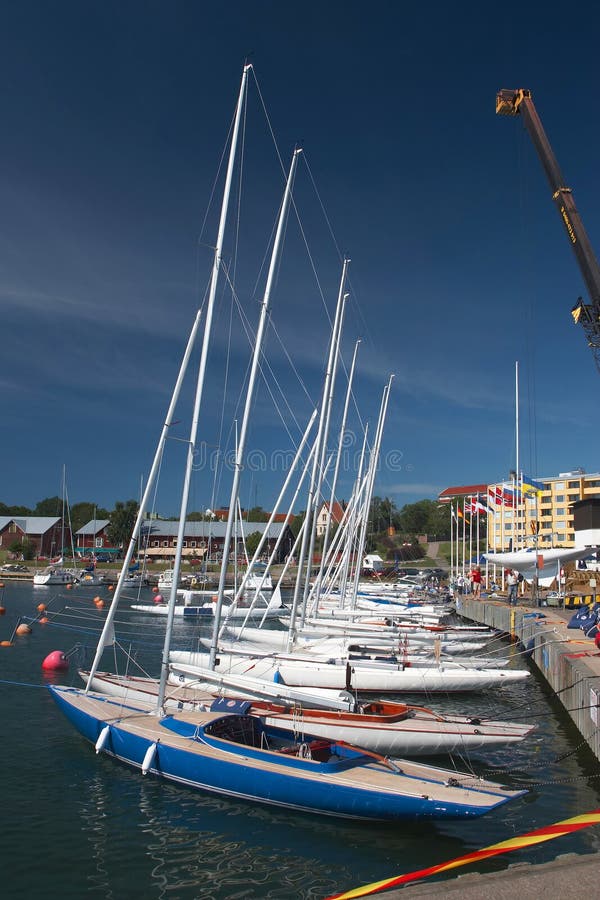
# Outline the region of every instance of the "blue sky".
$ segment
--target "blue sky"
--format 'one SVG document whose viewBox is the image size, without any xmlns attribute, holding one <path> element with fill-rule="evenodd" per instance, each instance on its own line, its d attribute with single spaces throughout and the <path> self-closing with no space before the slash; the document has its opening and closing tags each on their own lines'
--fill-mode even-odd
<svg viewBox="0 0 600 900">
<path fill-rule="evenodd" d="M 300 166 L 294 193 L 307 246 L 292 216 L 272 305 L 266 353 L 298 424 L 290 426 L 296 438 L 319 395 L 343 253 L 350 255 L 350 297 L 342 348 L 348 366 L 355 340 L 361 339 L 352 427 L 356 447 L 362 420 L 374 425 L 382 389 L 390 373 L 395 374 L 376 490 L 401 505 L 435 495 L 447 485 L 499 481 L 515 465 L 515 362 L 519 360 L 522 468 L 541 477 L 578 467 L 598 471 L 597 395 L 600 378 L 581 330 L 571 323 L 570 308 L 585 290 L 537 157 L 520 121 L 495 117 L 494 100 L 498 88 L 529 88 L 595 249 L 600 253 L 600 186 L 597 176 L 598 10 L 566 7 L 553 18 L 542 4 L 525 3 L 509 14 L 487 4 L 316 3 L 76 2 L 5 4 L 1 16 L 0 289 L 2 420 L 0 501 L 30 505 L 59 492 L 64 463 L 71 502 L 89 500 L 110 508 L 116 500 L 138 496 L 141 475 L 147 472 L 192 320 L 205 294 L 215 233 L 215 202 L 205 217 L 231 120 L 244 60 L 249 54 L 284 165 L 299 142 L 307 160 Z M 250 321 L 256 324 L 267 248 L 283 181 L 256 89 L 251 83 L 237 281 L 239 301 Z M 233 414 L 250 351 L 238 319 L 229 330 L 230 301 L 224 296 L 218 307 L 201 431 L 210 453 Z M 271 457 L 291 446 L 264 385 L 260 385 L 247 447 Z M 271 506 L 282 476 L 259 462 L 243 479 L 241 504 Z M 162 480 L 156 506 L 164 515 L 177 513 L 182 446 L 173 441 L 173 460 Z M 227 504 L 230 483 L 223 477 L 213 498 L 213 478 L 205 468 L 194 476 L 191 507 Z M 223 409 L 223 376 L 229 346 L 229 388 Z M 344 471 L 339 495 L 350 493 L 351 472 Z M 179 437 L 185 437 L 190 412 L 182 408 Z M 345 384 L 341 374 L 333 435 Z"/>
</svg>

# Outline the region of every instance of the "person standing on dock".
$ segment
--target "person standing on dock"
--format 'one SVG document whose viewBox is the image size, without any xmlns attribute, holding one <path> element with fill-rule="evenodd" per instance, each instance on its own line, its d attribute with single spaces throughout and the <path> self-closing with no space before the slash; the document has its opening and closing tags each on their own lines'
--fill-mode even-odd
<svg viewBox="0 0 600 900">
<path fill-rule="evenodd" d="M 508 590 L 508 601 L 509 605 L 516 605 L 517 601 L 518 578 L 517 574 L 514 570 L 510 570 L 508 574 L 506 579 Z"/>
<path fill-rule="evenodd" d="M 481 570 L 479 566 L 475 566 L 469 574 L 469 577 L 471 581 L 473 595 L 475 599 L 480 599 L 481 585 L 482 579 Z"/>
</svg>

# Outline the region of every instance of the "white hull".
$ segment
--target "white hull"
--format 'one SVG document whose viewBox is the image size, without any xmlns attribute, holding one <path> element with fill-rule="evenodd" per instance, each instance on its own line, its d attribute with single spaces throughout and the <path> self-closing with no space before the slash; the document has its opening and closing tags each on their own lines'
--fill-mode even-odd
<svg viewBox="0 0 600 900">
<path fill-rule="evenodd" d="M 293 645 L 293 651 L 301 651 L 322 645 L 331 641 L 337 641 L 340 653 L 342 648 L 347 649 L 350 644 L 367 644 L 380 649 L 397 650 L 400 642 L 396 636 L 388 636 L 375 634 L 359 635 L 346 634 L 333 637 L 324 629 L 322 632 L 297 633 Z M 283 651 L 287 648 L 287 633 L 279 630 L 249 627 L 239 628 L 228 625 L 222 633 L 222 640 L 232 644 L 241 640 L 249 642 L 256 646 Z M 472 653 L 484 648 L 485 643 L 470 641 L 466 642 L 456 641 L 445 642 L 440 640 L 440 652 L 449 654 Z M 432 650 L 434 644 L 430 642 L 408 639 L 402 641 L 402 651 L 419 651 Z"/>
<path fill-rule="evenodd" d="M 520 741 L 534 730 L 534 726 L 511 723 L 487 721 L 463 716 L 441 716 L 430 710 L 416 707 L 405 707 L 401 704 L 372 704 L 381 709 L 380 714 L 366 704 L 363 712 L 352 712 L 309 709 L 298 707 L 287 710 L 276 702 L 266 703 L 258 700 L 250 712 L 261 717 L 270 725 L 331 740 L 344 741 L 383 755 L 395 757 L 402 755 L 416 756 L 468 751 L 500 746 Z M 155 706 L 158 682 L 154 679 L 129 677 L 97 673 L 91 684 L 91 689 L 130 701 L 145 702 L 150 709 Z M 166 706 L 171 709 L 208 709 L 219 690 L 207 691 L 186 687 L 171 686 L 167 691 Z M 85 673 L 80 673 L 86 682 Z"/>
<path fill-rule="evenodd" d="M 61 569 L 51 569 L 46 571 L 34 574 L 33 583 L 36 586 L 64 585 L 77 583 L 77 579 L 72 571 Z"/>
<path fill-rule="evenodd" d="M 488 689 L 529 678 L 529 672 L 522 670 L 508 670 L 488 668 L 480 669 L 458 668 L 433 664 L 421 667 L 381 666 L 338 660 L 327 662 L 296 659 L 243 657 L 219 653 L 219 672 L 244 675 L 268 681 L 280 680 L 284 685 L 382 693 L 447 691 L 452 692 L 465 692 Z M 184 651 L 171 651 L 170 658 L 172 669 L 176 671 L 177 663 L 205 668 L 209 668 L 209 655 L 205 653 L 192 653 Z"/>
</svg>

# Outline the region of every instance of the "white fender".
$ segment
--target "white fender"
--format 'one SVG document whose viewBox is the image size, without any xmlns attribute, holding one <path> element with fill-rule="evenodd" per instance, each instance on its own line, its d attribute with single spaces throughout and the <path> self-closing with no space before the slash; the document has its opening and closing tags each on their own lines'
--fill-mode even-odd
<svg viewBox="0 0 600 900">
<path fill-rule="evenodd" d="M 142 764 L 142 774 L 146 775 L 152 766 L 157 752 L 157 743 L 152 743 L 148 748 L 145 754 Z"/>
<path fill-rule="evenodd" d="M 110 726 L 106 724 L 100 733 L 95 745 L 95 749 L 97 754 L 103 750 L 107 744 L 110 734 Z"/>
</svg>

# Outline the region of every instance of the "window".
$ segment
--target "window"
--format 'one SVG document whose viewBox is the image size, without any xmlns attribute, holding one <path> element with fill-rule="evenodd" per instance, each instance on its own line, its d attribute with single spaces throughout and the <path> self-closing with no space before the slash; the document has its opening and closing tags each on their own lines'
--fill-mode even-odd
<svg viewBox="0 0 600 900">
<path fill-rule="evenodd" d="M 565 488 L 565 482 L 563 481 L 558 481 L 554 483 L 554 486 L 555 490 L 561 490 Z"/>
<path fill-rule="evenodd" d="M 556 536 L 557 541 L 562 542 L 565 540 L 565 534 L 563 533 L 557 533 Z"/>
<path fill-rule="evenodd" d="M 585 482 L 585 487 L 588 488 L 595 488 L 600 487 L 600 480 L 598 479 L 593 479 L 595 480 L 590 480 Z"/>
<path fill-rule="evenodd" d="M 9 533 L 16 533 L 17 529 L 17 526 L 14 522 L 10 524 L 9 529 Z"/>
<path fill-rule="evenodd" d="M 565 501 L 565 495 L 556 495 L 555 498 L 555 502 L 560 503 L 564 503 Z"/>
<path fill-rule="evenodd" d="M 197 542 L 195 541 L 191 541 L 190 540 L 189 545 L 192 548 L 196 548 L 197 546 Z"/>
<path fill-rule="evenodd" d="M 557 508 L 555 511 L 556 515 L 559 516 L 564 516 L 566 511 L 565 512 L 565 508 Z"/>
<path fill-rule="evenodd" d="M 579 489 L 579 481 L 570 481 L 567 483 L 567 487 L 570 488 L 575 488 Z"/>
<path fill-rule="evenodd" d="M 151 542 L 153 547 L 158 547 L 160 546 L 160 542 L 158 540 L 155 540 Z"/>
<path fill-rule="evenodd" d="M 169 542 L 167 541 L 163 541 L 162 544 L 163 547 L 167 547 L 169 546 Z"/>
<path fill-rule="evenodd" d="M 102 537 L 99 537 L 95 538 L 94 547 L 99 548 L 103 547 L 103 539 Z"/>
</svg>

